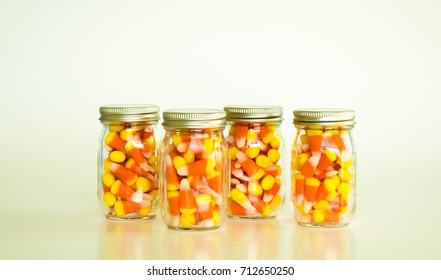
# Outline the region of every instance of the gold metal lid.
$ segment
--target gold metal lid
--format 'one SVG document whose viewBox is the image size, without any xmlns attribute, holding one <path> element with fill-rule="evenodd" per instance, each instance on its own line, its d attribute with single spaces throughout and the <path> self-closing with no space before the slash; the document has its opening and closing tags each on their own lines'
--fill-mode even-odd
<svg viewBox="0 0 441 280">
<path fill-rule="evenodd" d="M 101 116 L 100 115 L 100 120 L 102 123 L 119 122 L 140 122 L 144 121 L 157 122 L 159 119 L 159 108 L 157 105 L 149 104 L 120 104 L 116 105 L 109 105 L 103 106 L 99 108 Z"/>
<path fill-rule="evenodd" d="M 339 109 L 325 108 L 321 109 L 315 108 L 308 108 L 304 109 L 298 109 L 293 111 L 294 118 L 293 123 L 297 125 L 309 125 L 313 124 L 324 125 L 346 125 L 351 126 L 355 125 L 355 111 L 350 109 Z"/>
<path fill-rule="evenodd" d="M 283 108 L 279 106 L 273 105 L 230 105 L 224 107 L 224 110 L 227 114 L 227 121 L 253 121 L 251 122 L 260 121 L 266 122 L 269 121 L 280 122 L 284 119 L 282 118 L 283 114 Z"/>
<path fill-rule="evenodd" d="M 184 108 L 180 109 L 173 109 L 167 110 L 163 112 L 163 118 L 164 120 L 162 124 L 164 127 L 179 128 L 220 128 L 225 126 L 225 119 L 226 113 L 223 111 L 215 109 L 191 108 Z"/>
</svg>

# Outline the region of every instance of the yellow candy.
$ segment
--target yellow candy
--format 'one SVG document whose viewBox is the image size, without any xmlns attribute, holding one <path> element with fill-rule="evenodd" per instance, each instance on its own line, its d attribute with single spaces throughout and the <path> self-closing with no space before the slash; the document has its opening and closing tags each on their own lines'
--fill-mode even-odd
<svg viewBox="0 0 441 280">
<path fill-rule="evenodd" d="M 109 130 L 111 131 L 118 132 L 124 129 L 124 125 L 114 124 L 113 124 L 109 126 Z"/>
<path fill-rule="evenodd" d="M 246 209 L 249 209 L 251 206 L 251 202 L 250 202 L 245 194 L 239 190 L 235 188 L 234 188 L 230 190 L 230 198 L 237 203 Z"/>
<path fill-rule="evenodd" d="M 138 215 L 143 216 L 148 216 L 151 212 L 151 207 L 145 207 L 147 208 L 143 208 L 137 211 Z"/>
<path fill-rule="evenodd" d="M 260 197 L 261 196 L 263 192 L 263 188 L 262 187 L 259 183 L 258 181 L 250 181 L 248 185 L 248 192 L 258 197 Z"/>
<path fill-rule="evenodd" d="M 112 151 L 109 155 L 110 160 L 114 161 L 112 162 L 120 163 L 124 162 L 126 158 L 126 156 L 123 152 L 119 151 Z"/>
<path fill-rule="evenodd" d="M 175 191 L 179 190 L 179 186 L 175 184 L 167 184 L 167 190 L 170 191 Z"/>
<path fill-rule="evenodd" d="M 246 135 L 247 142 L 252 143 L 256 142 L 258 138 L 258 135 L 256 131 L 252 129 L 249 129 L 247 132 L 247 137 Z"/>
<path fill-rule="evenodd" d="M 110 192 L 106 192 L 103 197 L 103 199 L 106 205 L 110 207 L 113 207 L 116 201 L 116 199 L 115 195 L 114 195 Z"/>
<path fill-rule="evenodd" d="M 306 131 L 307 136 L 317 136 L 317 135 L 321 136 L 323 134 L 322 130 L 318 130 L 310 129 Z"/>
<path fill-rule="evenodd" d="M 267 156 L 261 155 L 260 155 L 256 157 L 256 163 L 259 167 L 263 168 L 267 168 L 271 165 L 271 161 L 270 160 Z"/>
<path fill-rule="evenodd" d="M 275 123 L 268 123 L 266 126 L 266 127 L 269 131 L 274 132 L 276 131 L 276 125 L 273 124 Z"/>
<path fill-rule="evenodd" d="M 113 174 L 108 172 L 106 172 L 102 175 L 102 179 L 104 186 L 109 187 L 112 185 L 115 180 L 115 178 Z"/>
<path fill-rule="evenodd" d="M 331 201 L 337 197 L 338 193 L 335 191 L 331 191 L 333 192 L 329 192 L 325 199 L 329 201 Z"/>
<path fill-rule="evenodd" d="M 350 181 L 351 177 L 351 173 L 350 173 L 349 169 L 344 168 L 340 168 L 339 172 L 338 170 L 338 175 L 342 181 L 346 181 L 346 182 Z"/>
<path fill-rule="evenodd" d="M 349 195 L 347 194 L 342 194 L 342 197 L 345 202 L 348 202 L 349 200 Z"/>
<path fill-rule="evenodd" d="M 260 152 L 260 148 L 258 147 L 250 147 L 246 149 L 246 155 L 250 158 L 252 159 L 258 156 Z"/>
<path fill-rule="evenodd" d="M 306 134 L 302 134 L 301 136 L 300 134 L 300 138 L 301 144 L 309 144 L 309 139 L 307 135 Z"/>
<path fill-rule="evenodd" d="M 203 153 L 206 154 L 211 154 L 213 152 L 214 146 L 214 140 L 211 138 L 206 138 L 208 139 L 204 139 L 204 146 Z"/>
<path fill-rule="evenodd" d="M 296 206 L 297 210 L 303 215 L 309 214 L 304 211 L 304 207 L 303 202 L 302 203 Z"/>
<path fill-rule="evenodd" d="M 267 175 L 262 179 L 261 186 L 263 189 L 264 190 L 270 190 L 273 186 L 275 182 L 275 181 L 274 177 L 270 175 Z"/>
<path fill-rule="evenodd" d="M 271 142 L 274 138 L 275 137 L 273 132 L 269 132 L 266 136 L 262 138 L 263 143 L 267 144 Z"/>
<path fill-rule="evenodd" d="M 330 211 L 331 209 L 329 202 L 326 200 L 320 200 L 320 201 L 313 204 L 314 209 L 319 210 L 321 210 Z"/>
<path fill-rule="evenodd" d="M 122 202 L 120 201 L 116 201 L 114 205 L 114 208 L 116 216 L 124 216 L 125 214 L 124 210 L 124 206 Z"/>
<path fill-rule="evenodd" d="M 104 165 L 103 168 L 105 172 L 109 172 L 109 173 L 111 172 L 110 168 L 110 164 L 113 162 L 109 159 L 107 159 L 104 161 Z"/>
<path fill-rule="evenodd" d="M 150 190 L 152 186 L 151 186 L 150 182 L 147 178 L 140 176 L 139 176 L 136 182 L 136 189 L 141 191 L 142 192 L 146 192 Z"/>
<path fill-rule="evenodd" d="M 342 182 L 342 183 L 338 185 L 337 190 L 340 194 L 344 195 L 348 195 L 350 191 L 351 188 L 349 183 L 345 182 Z"/>
<path fill-rule="evenodd" d="M 338 175 L 334 175 L 328 178 L 331 179 L 333 182 L 334 180 L 334 183 L 337 187 L 341 182 L 341 180 L 339 176 Z"/>
<path fill-rule="evenodd" d="M 125 141 L 132 139 L 135 137 L 136 130 L 132 128 L 126 128 L 120 132 L 120 138 Z"/>
<path fill-rule="evenodd" d="M 218 211 L 217 210 L 213 210 L 213 222 L 214 226 L 219 226 L 220 220 L 220 216 Z"/>
<path fill-rule="evenodd" d="M 306 153 L 302 153 L 297 156 L 296 166 L 296 170 L 299 171 L 302 169 L 303 165 L 307 162 L 309 158 L 307 154 Z"/>
<path fill-rule="evenodd" d="M 193 152 L 189 151 L 188 152 L 183 155 L 185 156 L 183 156 L 187 164 L 191 163 L 195 161 L 195 154 Z"/>
<path fill-rule="evenodd" d="M 316 187 L 318 188 L 320 185 L 320 181 L 317 179 L 313 177 L 307 177 L 305 180 L 305 186 L 309 186 Z"/>
<path fill-rule="evenodd" d="M 313 213 L 312 218 L 313 222 L 319 223 L 324 222 L 325 218 L 325 211 L 321 210 L 314 210 Z"/>
<path fill-rule="evenodd" d="M 153 166 L 157 164 L 158 157 L 156 155 L 152 155 L 148 160 L 148 163 Z"/>
<path fill-rule="evenodd" d="M 148 147 L 152 149 L 153 151 L 156 147 L 156 139 L 154 137 L 150 137 L 146 139 L 144 139 L 143 144 Z"/>
<path fill-rule="evenodd" d="M 278 150 L 272 149 L 271 148 L 268 152 L 268 157 L 272 163 L 277 163 L 281 156 Z"/>
<path fill-rule="evenodd" d="M 175 156 L 173 159 L 173 164 L 176 170 L 180 168 L 181 167 L 186 166 L 187 164 L 186 160 L 183 157 L 179 156 Z"/>
<path fill-rule="evenodd" d="M 156 201 L 156 199 L 157 199 L 159 195 L 159 190 L 157 189 L 155 189 L 151 191 L 150 190 L 149 194 L 152 198 L 152 202 Z"/>
<path fill-rule="evenodd" d="M 277 195 L 270 201 L 269 205 L 273 211 L 274 210 L 275 210 L 281 202 L 282 200 L 282 196 L 278 195 Z"/>
<path fill-rule="evenodd" d="M 336 190 L 337 185 L 332 179 L 328 178 L 326 178 L 323 183 L 325 188 L 328 192 L 332 192 Z"/>
<path fill-rule="evenodd" d="M 263 216 L 267 216 L 273 211 L 272 207 L 268 204 L 267 203 L 264 207 L 264 208 L 261 214 Z"/>
<path fill-rule="evenodd" d="M 324 152 L 328 159 L 332 162 L 334 162 L 337 158 L 337 157 L 336 153 L 331 151 L 330 149 L 326 148 L 325 148 Z"/>
<path fill-rule="evenodd" d="M 172 141 L 174 145 L 174 146 L 178 146 L 181 142 L 182 144 L 182 136 L 178 134 L 174 134 L 172 137 Z"/>
<path fill-rule="evenodd" d="M 323 126 L 317 125 L 310 125 L 308 128 L 308 129 L 313 130 L 323 130 Z"/>
<path fill-rule="evenodd" d="M 278 150 L 279 149 L 281 145 L 281 141 L 279 137 L 280 136 L 275 135 L 272 141 L 270 141 L 270 146 L 274 149 Z"/>
<path fill-rule="evenodd" d="M 181 214 L 180 219 L 180 225 L 185 228 L 190 227 L 195 224 L 196 220 L 195 215 L 193 214 Z"/>
<path fill-rule="evenodd" d="M 339 158 L 337 161 L 341 166 L 343 168 L 350 168 L 348 167 L 352 166 L 353 163 L 351 159 L 346 160 L 348 161 L 341 162 L 343 161 Z"/>
<path fill-rule="evenodd" d="M 237 160 L 236 153 L 239 151 L 237 147 L 233 146 L 229 148 L 228 151 L 228 156 L 230 160 Z"/>
</svg>

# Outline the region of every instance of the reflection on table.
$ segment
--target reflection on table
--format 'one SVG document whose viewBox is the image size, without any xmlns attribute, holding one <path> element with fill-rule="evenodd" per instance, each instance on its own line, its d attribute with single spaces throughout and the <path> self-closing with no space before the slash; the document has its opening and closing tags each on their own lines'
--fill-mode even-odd
<svg viewBox="0 0 441 280">
<path fill-rule="evenodd" d="M 228 259 L 232 260 L 247 259 L 257 260 L 264 259 L 348 259 L 354 258 L 352 232 L 350 227 L 334 229 L 322 229 L 297 226 L 291 217 L 284 217 L 265 220 L 246 220 L 228 219 L 221 228 L 209 231 L 183 231 L 168 229 L 162 222 L 160 217 L 146 221 L 116 221 L 104 219 L 98 240 L 102 240 L 98 247 L 98 254 L 101 259 L 156 259 L 191 260 Z"/>
</svg>

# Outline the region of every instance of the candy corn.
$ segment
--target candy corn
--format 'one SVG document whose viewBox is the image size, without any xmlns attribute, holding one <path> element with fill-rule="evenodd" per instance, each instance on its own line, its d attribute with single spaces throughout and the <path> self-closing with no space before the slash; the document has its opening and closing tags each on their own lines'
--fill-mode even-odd
<svg viewBox="0 0 441 280">
<path fill-rule="evenodd" d="M 117 150 L 124 152 L 125 150 L 125 141 L 121 139 L 121 138 L 118 133 L 119 132 L 112 131 L 110 132 L 109 132 L 105 138 L 105 143 L 110 147 Z"/>
<path fill-rule="evenodd" d="M 274 217 L 277 213 L 281 205 L 283 192 L 281 187 L 282 183 L 280 179 L 282 174 L 282 168 L 280 163 L 281 155 L 280 149 L 282 142 L 281 137 L 276 129 L 274 125 L 262 123 L 237 123 L 232 125 L 229 131 L 230 136 L 235 137 L 235 141 L 229 142 L 229 151 L 234 151 L 234 157 L 230 156 L 231 170 L 231 181 L 236 183 L 230 185 L 229 205 L 228 214 L 233 217 L 250 218 L 255 218 Z"/>
<path fill-rule="evenodd" d="M 126 184 L 130 186 L 132 186 L 136 181 L 138 177 L 138 175 L 134 172 L 117 163 L 111 163 L 109 167 L 111 171 L 115 176 L 117 178 Z"/>
<path fill-rule="evenodd" d="M 226 213 L 227 204 L 226 197 L 226 173 L 225 156 L 227 152 L 226 147 L 223 148 L 221 135 L 208 130 L 200 130 L 189 133 L 180 134 L 170 133 L 171 140 L 163 150 L 162 166 L 165 171 L 165 177 L 161 178 L 164 188 L 162 202 L 164 206 L 162 210 L 162 216 L 167 226 L 177 229 L 211 229 L 219 226 L 224 217 L 220 212 Z M 230 150 L 232 156 L 236 153 Z"/>
<path fill-rule="evenodd" d="M 295 211 L 297 220 L 302 223 L 333 225 L 346 224 L 348 220 L 346 212 L 351 203 L 354 194 L 353 185 L 353 156 L 350 150 L 350 143 L 345 136 L 346 130 L 335 127 L 331 129 L 327 129 L 322 127 L 312 127 L 300 132 L 300 136 L 295 140 L 297 141 L 293 147 L 292 178 L 292 201 Z"/>
<path fill-rule="evenodd" d="M 258 180 L 259 179 L 265 174 L 264 170 L 258 166 L 256 162 L 249 158 L 247 156 L 245 153 L 239 151 L 236 155 L 238 161 L 244 170 L 250 178 Z"/>
<path fill-rule="evenodd" d="M 135 219 L 140 218 L 149 218 L 154 217 L 155 213 L 152 209 L 156 208 L 157 194 L 158 190 L 157 181 L 157 172 L 153 166 L 156 165 L 157 155 L 155 138 L 153 129 L 147 126 L 139 125 L 135 126 L 130 123 L 117 123 L 109 125 L 109 131 L 104 137 L 104 142 L 109 148 L 108 152 L 103 155 L 102 185 L 103 191 L 102 199 L 107 209 L 106 216 L 110 218 L 114 217 Z"/>
<path fill-rule="evenodd" d="M 183 214 L 192 214 L 196 212 L 196 202 L 192 191 L 190 187 L 190 185 L 187 179 L 183 179 L 180 183 L 179 198 L 180 208 L 180 212 Z"/>
</svg>

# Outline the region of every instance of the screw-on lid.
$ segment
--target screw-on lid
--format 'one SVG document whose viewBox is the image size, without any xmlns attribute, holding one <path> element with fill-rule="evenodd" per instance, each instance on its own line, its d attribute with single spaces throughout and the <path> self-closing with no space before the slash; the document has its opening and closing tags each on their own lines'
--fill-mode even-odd
<svg viewBox="0 0 441 280">
<path fill-rule="evenodd" d="M 328 109 L 330 108 L 322 109 L 312 109 L 309 108 L 305 109 L 298 109 L 293 111 L 294 119 L 293 124 L 306 125 L 316 124 L 320 125 L 346 125 L 353 126 L 355 123 L 355 111 L 348 109 Z"/>
<path fill-rule="evenodd" d="M 173 109 L 167 110 L 163 112 L 163 117 L 164 121 L 162 125 L 165 127 L 180 128 L 220 128 L 225 126 L 225 118 L 226 114 L 224 111 L 213 109 L 191 108 L 184 108 L 180 109 Z"/>
<path fill-rule="evenodd" d="M 100 115 L 101 113 L 100 121 L 104 123 L 115 122 L 131 122 L 146 121 L 157 122 L 159 119 L 159 108 L 157 105 L 149 104 L 122 104 L 120 105 L 108 105 L 100 107 Z"/>
<path fill-rule="evenodd" d="M 271 105 L 231 105 L 223 107 L 227 115 L 227 121 L 262 121 L 264 122 L 269 121 L 280 122 L 284 119 L 282 118 L 283 112 L 283 108 L 279 106 Z"/>
</svg>

